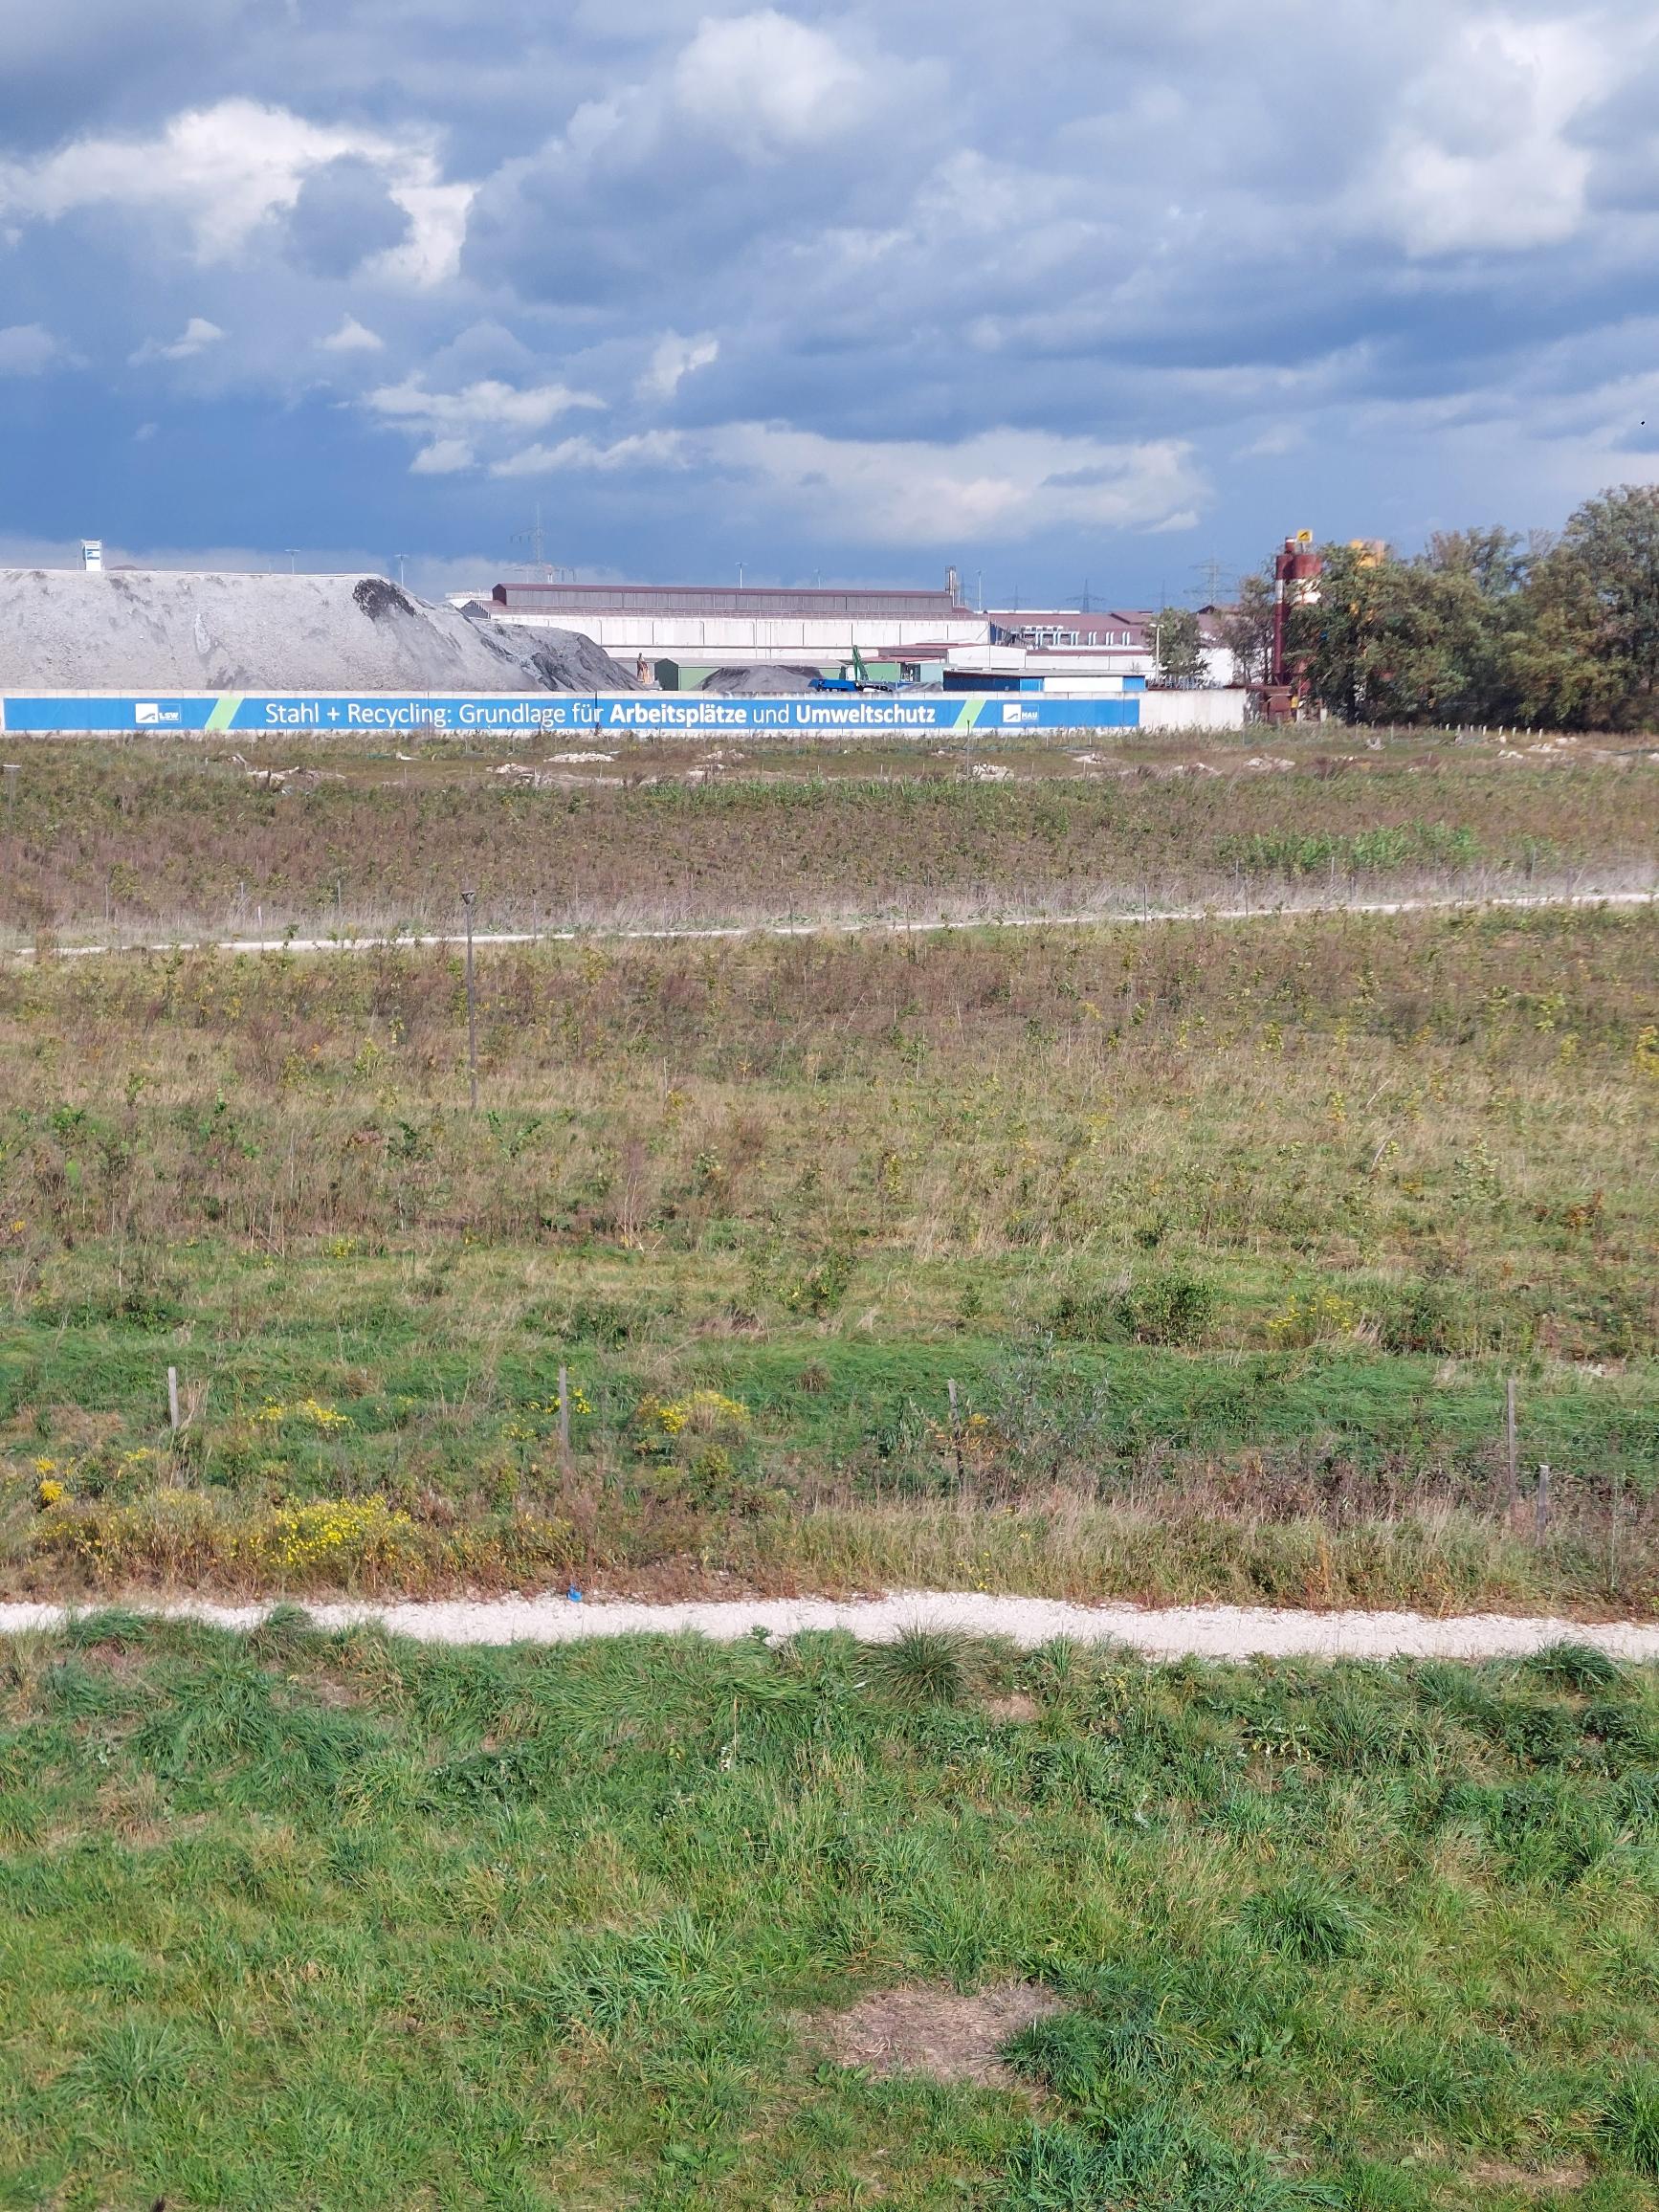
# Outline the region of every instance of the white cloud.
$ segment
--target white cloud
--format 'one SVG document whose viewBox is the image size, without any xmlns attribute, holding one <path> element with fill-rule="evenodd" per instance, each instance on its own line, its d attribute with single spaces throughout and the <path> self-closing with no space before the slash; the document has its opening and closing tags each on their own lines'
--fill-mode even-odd
<svg viewBox="0 0 1659 2212">
<path fill-rule="evenodd" d="M 971 146 L 955 151 L 942 160 L 918 189 L 910 213 L 910 222 L 932 236 L 980 235 L 1020 239 L 1022 251 L 1065 252 L 1088 234 L 1102 211 L 1090 207 L 1091 195 L 1083 179 L 1056 175 L 992 158 Z"/>
<path fill-rule="evenodd" d="M 128 357 L 134 365 L 143 365 L 154 361 L 179 362 L 191 359 L 223 341 L 226 333 L 217 325 L 201 316 L 191 316 L 182 335 L 167 343 L 154 339 L 147 340 Z"/>
<path fill-rule="evenodd" d="M 1307 444 L 1307 431 L 1304 425 L 1292 422 L 1272 425 L 1236 449 L 1235 459 L 1280 458 L 1301 450 Z"/>
<path fill-rule="evenodd" d="M 0 375 L 31 376 L 40 374 L 62 356 L 63 350 L 58 340 L 41 324 L 32 323 L 0 328 Z"/>
<path fill-rule="evenodd" d="M 390 182 L 391 196 L 411 217 L 411 232 L 405 243 L 381 253 L 364 265 L 365 274 L 428 289 L 444 283 L 458 273 L 466 235 L 468 215 L 477 188 L 473 183 L 443 183 L 410 178 Z"/>
<path fill-rule="evenodd" d="M 320 349 L 342 353 L 383 350 L 385 341 L 348 313 L 337 329 L 316 342 Z"/>
<path fill-rule="evenodd" d="M 417 452 L 410 464 L 410 474 L 442 475 L 458 473 L 472 468 L 476 460 L 474 450 L 467 440 L 456 437 L 438 438 Z"/>
<path fill-rule="evenodd" d="M 431 285 L 454 273 L 475 187 L 442 181 L 431 134 L 423 127 L 400 138 L 365 128 L 316 124 L 283 107 L 232 99 L 176 115 L 154 135 L 144 138 L 85 137 L 35 161 L 0 163 L 0 216 L 51 221 L 82 209 L 107 207 L 174 215 L 188 226 L 200 262 L 234 258 L 267 216 L 293 206 L 307 173 L 343 156 L 357 156 L 382 170 L 390 195 L 412 218 L 409 239 L 376 257 L 369 267 L 386 277 Z"/>
<path fill-rule="evenodd" d="M 1049 528 L 1148 526 L 1165 521 L 1204 491 L 1186 444 L 1171 438 L 1126 445 L 1029 431 L 990 431 L 952 445 L 909 441 L 840 440 L 775 425 L 752 423 L 728 426 L 714 434 L 712 455 L 718 466 L 750 479 L 799 511 L 827 511 L 832 527 L 886 543 L 937 544 L 976 538 L 1023 539 Z"/>
<path fill-rule="evenodd" d="M 382 416 L 406 425 L 524 431 L 541 428 L 560 414 L 574 409 L 599 409 L 605 404 L 595 396 L 555 383 L 521 389 L 496 379 L 481 379 L 454 392 L 433 392 L 412 376 L 396 385 L 379 387 L 368 394 L 368 406 Z"/>
<path fill-rule="evenodd" d="M 1356 198 L 1354 212 L 1363 228 L 1376 216 L 1414 256 L 1489 251 L 1515 252 L 1559 243 L 1573 235 L 1584 218 L 1591 154 L 1569 135 L 1572 122 L 1607 88 L 1613 57 L 1580 19 L 1523 23 L 1504 15 L 1487 15 L 1460 26 L 1405 91 L 1402 113 Z"/>
<path fill-rule="evenodd" d="M 784 425 L 749 422 L 696 431 L 657 431 L 605 444 L 584 437 L 528 448 L 494 465 L 493 475 L 509 476 L 574 470 L 611 472 L 631 468 L 696 468 L 725 478 L 757 508 L 813 515 L 814 526 L 862 542 L 920 546 L 987 539 L 1018 540 L 1056 528 L 1186 528 L 1195 520 L 1195 503 L 1207 490 L 1185 443 L 1170 438 L 1125 445 L 1026 431 L 995 430 L 954 444 L 839 439 Z"/>
<path fill-rule="evenodd" d="M 368 392 L 365 404 L 386 427 L 402 429 L 425 440 L 410 465 L 413 474 L 455 474 L 476 465 L 478 444 L 498 446 L 545 427 L 560 414 L 575 409 L 603 409 L 604 403 L 594 395 L 555 383 L 519 388 L 498 379 L 479 379 L 453 392 L 431 391 L 414 376 Z"/>
<path fill-rule="evenodd" d="M 705 17 L 674 66 L 674 98 L 682 114 L 726 134 L 741 147 L 807 145 L 855 126 L 865 87 L 864 71 L 825 33 L 768 8 L 739 16 Z"/>
<path fill-rule="evenodd" d="M 713 364 L 719 356 L 719 340 L 710 332 L 686 339 L 670 330 L 656 343 L 649 366 L 636 386 L 639 397 L 666 401 L 672 398 L 685 376 Z"/>
<path fill-rule="evenodd" d="M 673 431 L 654 431 L 627 436 L 605 445 L 586 436 L 570 437 L 551 446 L 539 443 L 520 450 L 493 464 L 490 474 L 498 477 L 535 476 L 573 470 L 611 473 L 631 468 L 692 467 L 700 454 L 700 443 Z"/>
</svg>

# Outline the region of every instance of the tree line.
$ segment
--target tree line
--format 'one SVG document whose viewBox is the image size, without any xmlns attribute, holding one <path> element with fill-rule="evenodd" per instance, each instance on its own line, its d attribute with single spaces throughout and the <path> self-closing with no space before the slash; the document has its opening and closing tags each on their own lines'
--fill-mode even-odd
<svg viewBox="0 0 1659 2212">
<path fill-rule="evenodd" d="M 1659 486 L 1622 486 L 1583 502 L 1559 533 L 1519 534 L 1497 526 L 1434 534 L 1424 552 L 1405 558 L 1387 546 L 1326 543 L 1317 604 L 1292 608 L 1287 618 L 1288 659 L 1304 671 L 1303 690 L 1334 714 L 1351 721 L 1621 729 L 1653 726 L 1659 703 Z M 1240 681 L 1267 681 L 1272 623 L 1272 570 L 1249 577 L 1221 625 Z"/>
</svg>

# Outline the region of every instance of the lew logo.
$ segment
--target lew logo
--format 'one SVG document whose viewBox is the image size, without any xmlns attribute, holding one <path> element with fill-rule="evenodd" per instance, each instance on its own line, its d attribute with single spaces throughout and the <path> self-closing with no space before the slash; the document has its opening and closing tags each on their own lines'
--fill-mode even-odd
<svg viewBox="0 0 1659 2212">
<path fill-rule="evenodd" d="M 148 726 L 176 723 L 180 720 L 180 710 L 176 708 L 164 708 L 159 702 L 135 702 L 135 726 Z"/>
</svg>

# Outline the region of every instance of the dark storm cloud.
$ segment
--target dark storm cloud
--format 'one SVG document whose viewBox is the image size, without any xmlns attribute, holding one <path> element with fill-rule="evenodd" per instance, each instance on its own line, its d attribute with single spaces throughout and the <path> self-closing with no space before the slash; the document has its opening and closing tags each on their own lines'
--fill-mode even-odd
<svg viewBox="0 0 1659 2212">
<path fill-rule="evenodd" d="M 0 10 L 0 144 L 10 150 L 48 145 L 94 122 L 127 120 L 139 124 L 153 119 L 156 98 L 183 94 L 190 79 L 191 61 L 230 38 L 248 12 L 244 0 L 155 0 L 140 9 L 123 0 L 77 0 L 63 7 L 33 6 L 15 0 Z"/>
<path fill-rule="evenodd" d="M 392 198 L 382 170 L 361 157 L 342 156 L 309 171 L 301 185 L 288 218 L 289 248 L 301 267 L 318 276 L 344 278 L 373 254 L 404 243 L 413 228 L 408 210 Z"/>
</svg>

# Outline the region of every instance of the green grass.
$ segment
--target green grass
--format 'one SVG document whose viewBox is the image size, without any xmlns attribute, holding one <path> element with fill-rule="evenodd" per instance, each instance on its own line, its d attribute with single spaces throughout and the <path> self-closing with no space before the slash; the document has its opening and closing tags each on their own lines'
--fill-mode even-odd
<svg viewBox="0 0 1659 2212">
<path fill-rule="evenodd" d="M 622 1641 L 560 1652 L 421 1649 L 365 1631 L 328 1639 L 288 1613 L 247 1639 L 105 1614 L 54 1639 L 13 1639 L 0 1654 L 0 2203 L 84 2212 L 166 2200 L 178 2212 L 399 2207 L 978 2206 L 988 2212 L 1520 2206 L 1554 2176 L 1594 2212 L 1651 2212 L 1655 2176 L 1659 1678 L 1566 1649 L 1523 1666 L 1148 1667 L 1114 1651 L 910 1646 L 881 1656 L 835 1637 L 767 1648 Z M 826 2065 L 801 2016 L 907 1980 L 973 1988 L 1018 1975 L 1050 1984 L 1064 2009 L 1015 2040 L 1009 2063 L 1039 2095 L 866 2077 Z"/>
<path fill-rule="evenodd" d="M 480 962 L 480 1112 L 466 1109 L 464 994 L 452 957 L 404 949 L 339 961 L 177 955 L 0 968 L 0 1576 L 13 1587 L 118 1587 L 128 1578 L 289 1587 L 554 1583 L 683 1591 L 731 1578 L 761 1589 L 940 1580 L 1060 1594 L 1650 1610 L 1659 1603 L 1659 1410 L 1650 1134 L 1659 1075 L 1659 921 L 1651 912 L 1554 912 L 844 940 L 524 948 Z M 1509 1376 L 1519 1380 L 1521 1489 L 1551 1466 L 1555 1515 L 1541 1544 L 1509 1497 L 1502 1414 Z M 559 1368 L 574 1384 L 569 1455 L 558 1444 Z M 179 1370 L 187 1427 L 166 1427 L 167 1367 Z"/>
</svg>

